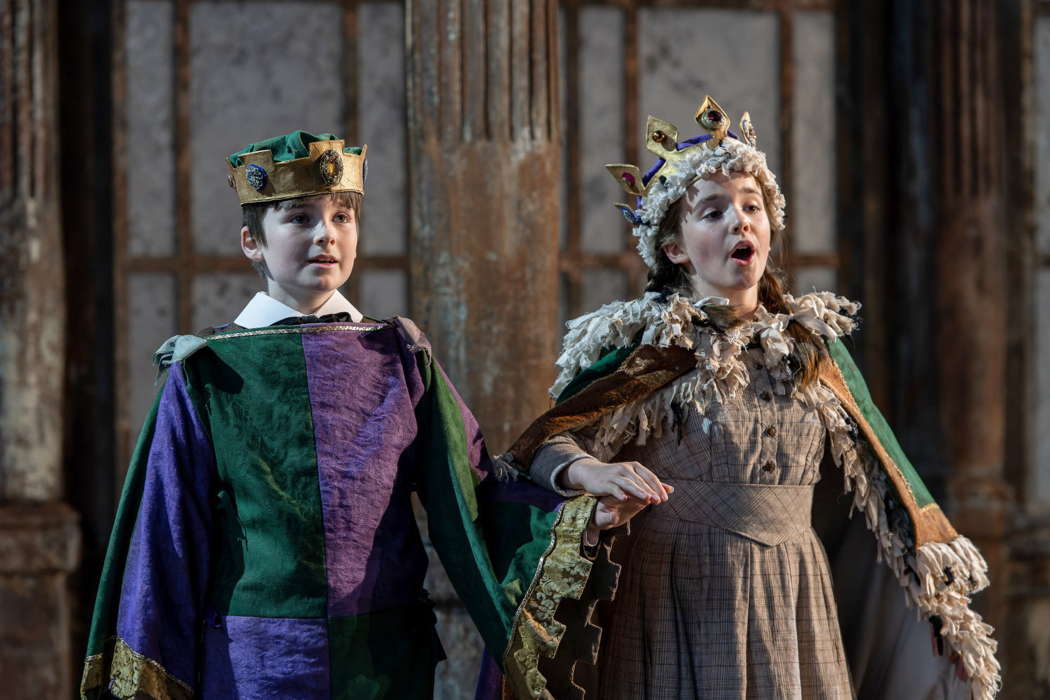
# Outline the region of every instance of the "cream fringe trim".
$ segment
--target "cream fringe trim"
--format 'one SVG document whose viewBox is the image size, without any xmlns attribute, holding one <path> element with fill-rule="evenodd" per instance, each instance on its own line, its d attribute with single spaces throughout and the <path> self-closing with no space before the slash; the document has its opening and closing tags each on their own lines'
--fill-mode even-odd
<svg viewBox="0 0 1050 700">
<path fill-rule="evenodd" d="M 788 360 L 794 349 L 794 339 L 785 332 L 789 323 L 793 321 L 828 339 L 848 335 L 854 328 L 858 304 L 824 291 L 795 298 L 785 294 L 788 313 L 772 314 L 760 306 L 754 318 L 722 333 L 702 324 L 708 317 L 703 306 L 728 304 L 724 298 L 707 297 L 695 302 L 677 294 L 662 303 L 654 292 L 635 300 L 609 303 L 596 311 L 569 322 L 564 351 L 557 361 L 561 373 L 549 391 L 556 397 L 578 373 L 595 362 L 608 347 L 628 347 L 640 333 L 640 342 L 660 347 L 677 346 L 694 350 L 698 367 L 646 399 L 620 408 L 599 420 L 594 441 L 595 456 L 602 460 L 632 438 L 642 445 L 650 434 L 658 438 L 680 410 L 691 408 L 704 417 L 704 429 L 719 429 L 706 415 L 709 408 L 737 395 L 750 382 L 744 356 L 761 361 L 774 379 L 777 394 L 794 395 L 812 407 L 819 403 L 814 387 L 797 393 Z M 747 345 L 759 341 L 761 353 L 748 353 Z"/>
<path fill-rule="evenodd" d="M 834 461 L 842 468 L 847 492 L 853 495 L 853 509 L 863 513 L 869 530 L 875 535 L 878 544 L 877 555 L 894 573 L 903 589 L 908 605 L 916 608 L 920 616 L 938 616 L 944 624 L 941 630 L 948 652 L 958 652 L 969 675 L 974 698 L 984 700 L 992 699 L 1001 687 L 1000 666 L 995 656 L 997 644 L 991 636 L 993 629 L 970 607 L 970 595 L 988 586 L 987 564 L 971 541 L 962 535 L 947 543 L 925 543 L 914 553 L 907 516 L 900 506 L 895 507 L 888 480 L 873 454 L 858 438 L 857 430 L 843 408 L 826 388 L 820 387 L 826 398 L 818 407 L 828 432 Z"/>
</svg>

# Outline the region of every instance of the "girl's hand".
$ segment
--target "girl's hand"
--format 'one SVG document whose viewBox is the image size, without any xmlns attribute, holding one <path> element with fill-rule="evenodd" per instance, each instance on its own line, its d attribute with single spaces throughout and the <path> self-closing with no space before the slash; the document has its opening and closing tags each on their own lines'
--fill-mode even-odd
<svg viewBox="0 0 1050 700">
<path fill-rule="evenodd" d="M 560 474 L 560 478 L 564 485 L 571 489 L 578 489 L 599 497 L 611 497 L 620 501 L 637 499 L 643 507 L 648 504 L 664 503 L 673 491 L 673 486 L 662 483 L 656 475 L 638 462 L 605 463 L 591 457 L 587 457 L 574 462 Z"/>
</svg>

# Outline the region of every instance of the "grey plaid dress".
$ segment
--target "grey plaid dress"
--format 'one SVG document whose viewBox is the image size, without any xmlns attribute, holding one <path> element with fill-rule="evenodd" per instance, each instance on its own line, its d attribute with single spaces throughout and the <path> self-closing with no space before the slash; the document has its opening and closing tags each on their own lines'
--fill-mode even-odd
<svg viewBox="0 0 1050 700">
<path fill-rule="evenodd" d="M 666 504 L 649 508 L 632 521 L 629 551 L 603 635 L 599 669 L 601 699 L 853 698 L 826 555 L 810 523 L 813 486 L 818 480 L 827 435 L 817 411 L 793 398 L 777 394 L 766 370 L 750 360 L 747 365 L 751 380 L 748 389 L 708 410 L 709 426 L 695 410 L 684 413 L 679 426 L 638 445 L 623 447 L 613 461 L 638 461 L 677 489 Z M 579 454 L 586 439 L 563 434 L 547 442 L 533 461 L 532 471 L 549 473 Z"/>
</svg>

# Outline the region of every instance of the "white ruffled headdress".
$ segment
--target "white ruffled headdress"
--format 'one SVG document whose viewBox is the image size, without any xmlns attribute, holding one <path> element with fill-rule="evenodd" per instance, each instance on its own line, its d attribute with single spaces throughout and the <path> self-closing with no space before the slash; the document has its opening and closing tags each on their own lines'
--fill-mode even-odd
<svg viewBox="0 0 1050 700">
<path fill-rule="evenodd" d="M 660 223 L 672 203 L 681 198 L 696 179 L 715 174 L 747 173 L 753 176 L 763 191 L 772 230 L 779 233 L 784 227 L 786 202 L 775 176 L 768 167 L 765 154 L 757 149 L 757 137 L 747 112 L 740 119 L 741 136 L 729 132 L 730 117 L 710 96 L 706 96 L 696 114 L 696 121 L 707 133 L 679 144 L 677 127 L 669 122 L 650 115 L 647 122 L 646 148 L 661 159 L 643 176 L 638 166 L 627 164 L 610 164 L 605 166 L 626 191 L 637 198 L 637 207 L 624 204 L 616 205 L 633 226 L 632 233 L 639 239 L 637 250 L 651 269 L 657 261 L 656 239 Z"/>
</svg>

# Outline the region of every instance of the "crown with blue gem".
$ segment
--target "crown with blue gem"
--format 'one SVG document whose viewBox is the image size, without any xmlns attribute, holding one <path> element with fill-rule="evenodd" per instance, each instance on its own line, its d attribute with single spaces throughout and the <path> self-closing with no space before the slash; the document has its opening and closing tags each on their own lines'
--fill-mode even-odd
<svg viewBox="0 0 1050 700">
<path fill-rule="evenodd" d="M 330 133 L 314 134 L 303 131 L 294 132 L 252 144 L 228 157 L 228 184 L 237 192 L 241 205 L 342 192 L 356 192 L 364 195 L 364 184 L 367 173 L 367 146 L 345 146 L 343 140 Z"/>
<path fill-rule="evenodd" d="M 670 205 L 683 196 L 694 180 L 718 173 L 726 175 L 743 172 L 752 175 L 763 191 L 771 227 L 776 232 L 783 230 L 786 201 L 773 174 L 768 167 L 765 154 L 757 149 L 757 136 L 748 113 L 744 113 L 740 122 L 740 136 L 729 130 L 730 117 L 711 96 L 707 94 L 696 112 L 695 120 L 706 133 L 682 142 L 678 142 L 678 128 L 671 123 L 650 115 L 646 127 L 646 148 L 660 159 L 643 175 L 637 166 L 628 164 L 610 164 L 605 166 L 627 193 L 636 196 L 636 207 L 625 204 L 615 205 L 633 226 L 632 232 L 639 240 L 637 249 L 648 267 L 654 267 L 657 259 L 656 240 L 660 224 Z"/>
</svg>

